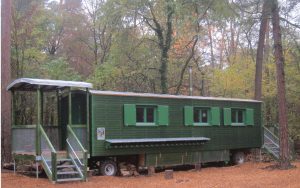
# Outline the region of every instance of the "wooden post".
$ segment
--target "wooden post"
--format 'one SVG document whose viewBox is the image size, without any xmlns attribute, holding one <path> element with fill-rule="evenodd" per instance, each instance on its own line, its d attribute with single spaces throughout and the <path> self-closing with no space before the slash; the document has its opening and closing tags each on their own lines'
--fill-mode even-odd
<svg viewBox="0 0 300 188">
<path fill-rule="evenodd" d="M 84 152 L 84 157 L 83 155 L 84 161 L 84 165 L 83 169 L 84 167 L 84 172 L 83 173 L 84 179 L 82 180 L 87 181 L 87 174 L 88 176 L 87 172 L 87 168 L 88 164 L 87 163 L 88 159 L 87 158 L 87 153 L 89 152 Z"/>
<path fill-rule="evenodd" d="M 89 135 L 90 117 L 89 102 L 89 91 L 87 87 L 86 89 L 86 104 L 87 102 L 86 107 L 87 107 L 86 112 L 86 134 L 87 138 L 86 139 L 86 146 L 85 146 L 89 154 L 90 148 L 89 148 L 90 146 L 90 142 L 89 144 L 90 140 Z"/>
<path fill-rule="evenodd" d="M 173 170 L 171 169 L 169 170 L 165 170 L 165 179 L 173 179 Z"/>
<path fill-rule="evenodd" d="M 15 112 L 14 114 L 15 108 L 15 91 L 13 90 L 11 90 L 11 128 L 10 126 L 11 132 L 10 142 L 11 144 L 11 149 L 12 153 L 14 152 L 13 147 L 14 143 L 13 132 L 13 128 L 15 125 Z M 13 155 L 14 164 L 15 164 L 15 160 Z M 3 134 L 2 137 L 4 136 Z"/>
<path fill-rule="evenodd" d="M 59 91 L 57 88 L 56 92 L 57 104 L 57 123 L 59 130 L 58 130 L 59 132 L 59 136 L 60 134 L 59 139 L 60 147 L 62 148 L 64 144 L 63 145 L 62 132 L 61 117 L 60 118 L 61 114 L 61 104 Z"/>
<path fill-rule="evenodd" d="M 70 125 L 71 127 L 72 123 L 72 98 L 71 89 L 69 90 L 68 101 L 68 110 L 69 108 L 68 113 L 69 113 L 68 116 L 68 125 Z"/>
<path fill-rule="evenodd" d="M 15 92 L 13 89 L 11 92 L 11 118 L 12 126 L 16 125 L 15 124 Z"/>
<path fill-rule="evenodd" d="M 41 90 L 40 95 L 41 95 L 40 98 L 41 102 L 40 103 L 40 110 L 41 108 L 40 117 L 40 124 L 43 125 L 44 123 L 43 118 L 44 120 L 44 113 L 43 115 L 44 107 L 44 94 Z"/>
<path fill-rule="evenodd" d="M 51 152 L 52 163 L 51 166 L 52 170 L 51 168 L 52 172 L 52 181 L 55 182 L 57 181 L 57 163 L 56 165 L 57 161 L 57 154 L 55 152 Z"/>
<path fill-rule="evenodd" d="M 40 138 L 41 138 L 39 126 L 41 126 L 41 109 L 42 111 L 41 106 L 41 93 L 40 86 L 37 90 L 37 117 L 36 134 L 36 154 L 39 155 L 41 154 L 41 147 Z"/>
</svg>

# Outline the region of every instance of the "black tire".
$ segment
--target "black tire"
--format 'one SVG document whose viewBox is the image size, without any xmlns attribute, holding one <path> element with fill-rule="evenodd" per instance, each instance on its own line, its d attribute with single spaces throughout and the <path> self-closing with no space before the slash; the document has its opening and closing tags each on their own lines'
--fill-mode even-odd
<svg viewBox="0 0 300 188">
<path fill-rule="evenodd" d="M 115 162 L 111 160 L 107 160 L 100 163 L 100 173 L 105 176 L 115 176 L 117 172 L 118 168 L 117 170 L 117 166 Z"/>
<path fill-rule="evenodd" d="M 246 160 L 244 152 L 238 151 L 240 152 L 235 152 L 233 155 L 232 161 L 234 165 L 236 165 L 243 164 L 245 161 Z"/>
</svg>

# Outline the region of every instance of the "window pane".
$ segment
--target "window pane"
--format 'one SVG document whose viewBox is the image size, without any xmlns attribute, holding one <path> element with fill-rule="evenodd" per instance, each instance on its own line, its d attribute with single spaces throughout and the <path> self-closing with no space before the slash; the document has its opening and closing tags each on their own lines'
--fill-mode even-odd
<svg viewBox="0 0 300 188">
<path fill-rule="evenodd" d="M 208 110 L 201 110 L 201 119 L 202 121 L 200 122 L 204 123 L 208 123 Z"/>
<path fill-rule="evenodd" d="M 231 117 L 231 119 L 232 123 L 236 123 L 236 110 L 232 110 Z"/>
<path fill-rule="evenodd" d="M 154 108 L 148 108 L 146 109 L 147 113 L 146 111 L 147 115 L 147 122 L 154 122 Z"/>
<path fill-rule="evenodd" d="M 198 123 L 199 121 L 200 123 L 199 117 L 199 113 L 200 113 L 199 109 L 194 109 L 194 115 L 193 113 L 194 122 Z"/>
<path fill-rule="evenodd" d="M 137 108 L 136 109 L 136 122 L 144 122 L 144 108 L 139 107 Z"/>
<path fill-rule="evenodd" d="M 238 112 L 238 123 L 243 123 L 243 112 L 244 111 L 240 110 Z"/>
</svg>

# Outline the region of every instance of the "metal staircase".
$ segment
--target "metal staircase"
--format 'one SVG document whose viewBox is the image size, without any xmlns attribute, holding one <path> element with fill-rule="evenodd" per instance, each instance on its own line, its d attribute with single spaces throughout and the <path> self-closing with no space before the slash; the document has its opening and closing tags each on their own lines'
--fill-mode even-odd
<svg viewBox="0 0 300 188">
<path fill-rule="evenodd" d="M 271 131 L 268 128 L 264 127 L 264 140 L 263 149 L 264 149 L 269 153 L 277 160 L 278 160 L 280 156 L 279 140 L 278 136 L 277 136 Z M 291 159 L 295 158 L 294 157 L 294 144 L 292 140 L 290 138 L 289 140 L 290 158 Z"/>
<path fill-rule="evenodd" d="M 61 159 L 57 159 L 56 169 L 57 177 L 56 182 L 60 182 L 75 181 L 79 181 L 84 180 L 83 177 L 83 176 L 80 171 L 76 168 L 76 166 L 72 161 L 70 158 L 59 158 Z M 51 162 L 50 160 L 49 160 L 45 162 L 47 162 L 51 170 L 52 167 Z"/>
<path fill-rule="evenodd" d="M 41 125 L 38 130 L 41 132 L 41 142 L 40 151 L 41 163 L 50 181 L 54 183 L 57 182 L 80 181 L 86 181 L 87 173 L 87 150 L 85 150 L 81 143 L 75 134 L 70 126 L 68 124 L 67 128 L 68 132 L 68 138 L 66 139 L 67 145 L 67 151 L 56 151 L 53 146 Z"/>
<path fill-rule="evenodd" d="M 264 128 L 264 141 L 263 148 L 267 150 L 271 155 L 277 159 L 279 159 L 279 138 L 273 134 L 270 130 L 265 127 Z"/>
</svg>

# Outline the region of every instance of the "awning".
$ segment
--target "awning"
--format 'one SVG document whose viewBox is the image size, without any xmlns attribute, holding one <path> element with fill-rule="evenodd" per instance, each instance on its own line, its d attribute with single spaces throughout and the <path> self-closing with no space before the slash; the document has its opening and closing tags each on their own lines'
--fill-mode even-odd
<svg viewBox="0 0 300 188">
<path fill-rule="evenodd" d="M 210 140 L 210 138 L 202 137 L 180 137 L 178 138 L 151 138 L 131 139 L 106 139 L 106 148 L 126 148 L 147 147 L 155 147 L 174 146 L 179 146 L 196 145 L 200 145 Z"/>
<path fill-rule="evenodd" d="M 20 79 L 17 79 L 7 86 L 7 90 L 11 90 L 30 91 L 34 91 L 38 89 L 39 88 L 43 91 L 50 91 L 58 89 L 62 89 L 70 87 L 77 88 L 92 88 L 92 83 L 73 81 L 54 80 L 44 79 L 22 78 L 18 78 Z"/>
</svg>

